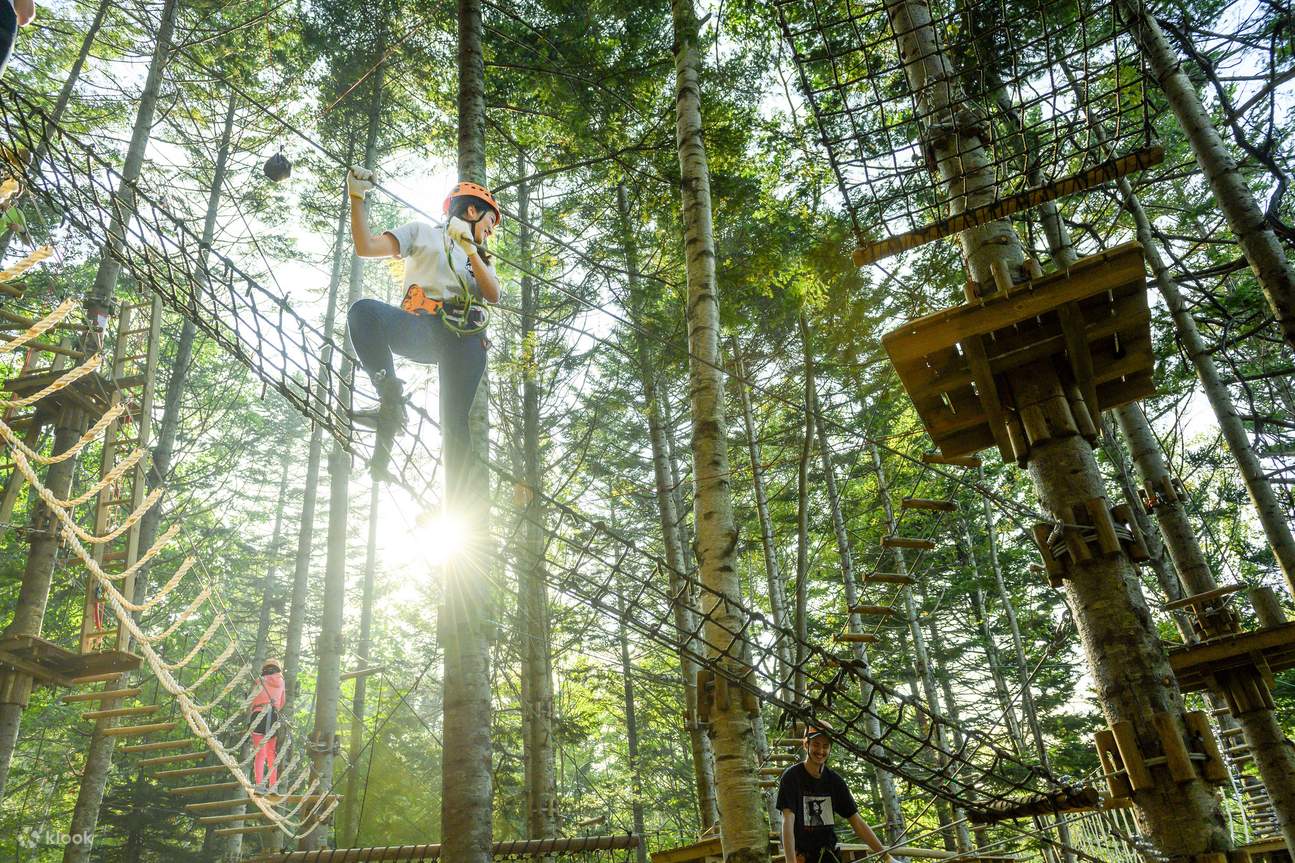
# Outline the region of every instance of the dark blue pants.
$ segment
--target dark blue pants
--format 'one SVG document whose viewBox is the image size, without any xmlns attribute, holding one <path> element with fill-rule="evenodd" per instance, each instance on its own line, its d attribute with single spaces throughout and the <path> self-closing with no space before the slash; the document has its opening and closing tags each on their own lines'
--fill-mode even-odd
<svg viewBox="0 0 1295 863">
<path fill-rule="evenodd" d="M 11 0 L 0 0 L 0 75 L 3 73 L 9 59 L 16 38 L 17 26 L 16 14 Z"/>
<path fill-rule="evenodd" d="M 422 363 L 438 365 L 440 384 L 440 422 L 446 450 L 447 479 L 463 475 L 459 468 L 469 449 L 468 415 L 478 385 L 485 370 L 487 358 L 484 334 L 460 336 L 447 328 L 438 316 L 408 313 L 398 307 L 370 299 L 363 299 L 352 305 L 348 312 L 348 332 L 361 366 L 371 375 L 383 370 L 394 374 L 394 354 Z"/>
</svg>

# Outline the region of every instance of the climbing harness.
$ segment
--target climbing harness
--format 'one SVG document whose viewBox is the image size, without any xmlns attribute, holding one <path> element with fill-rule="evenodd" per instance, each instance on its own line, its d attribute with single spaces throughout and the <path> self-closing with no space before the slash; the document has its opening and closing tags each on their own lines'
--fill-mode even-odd
<svg viewBox="0 0 1295 863">
<path fill-rule="evenodd" d="M 425 314 L 440 317 L 446 328 L 460 337 L 479 334 L 487 328 L 490 316 L 488 307 L 477 300 L 466 280 L 454 266 L 451 254 L 452 243 L 447 232 L 444 236 L 444 250 L 447 264 L 458 280 L 460 287 L 459 295 L 449 301 L 430 298 L 423 287 L 416 284 L 410 285 L 401 303 L 401 309 L 414 314 Z"/>
</svg>

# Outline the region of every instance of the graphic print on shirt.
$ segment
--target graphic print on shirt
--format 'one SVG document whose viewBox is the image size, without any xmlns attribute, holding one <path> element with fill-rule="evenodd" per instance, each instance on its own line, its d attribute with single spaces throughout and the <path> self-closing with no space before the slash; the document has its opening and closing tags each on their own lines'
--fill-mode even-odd
<svg viewBox="0 0 1295 863">
<path fill-rule="evenodd" d="M 834 823 L 834 818 L 831 795 L 817 796 L 806 795 L 803 799 L 804 803 L 803 822 L 806 828 L 823 827 L 831 827 Z"/>
</svg>

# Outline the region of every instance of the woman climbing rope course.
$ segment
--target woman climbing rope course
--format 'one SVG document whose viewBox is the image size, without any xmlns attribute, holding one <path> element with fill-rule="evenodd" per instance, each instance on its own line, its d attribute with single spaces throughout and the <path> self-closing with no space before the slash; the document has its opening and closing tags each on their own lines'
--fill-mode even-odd
<svg viewBox="0 0 1295 863">
<path fill-rule="evenodd" d="M 254 752 L 253 775 L 257 791 L 275 793 L 277 789 L 278 776 L 277 763 L 277 740 L 275 732 L 279 712 L 285 704 L 285 686 L 280 662 L 276 659 L 267 659 L 263 664 L 250 707 L 252 720 L 251 740 Z"/>
<path fill-rule="evenodd" d="M 486 364 L 488 312 L 481 302 L 494 303 L 499 300 L 500 287 L 484 247 L 503 217 L 490 191 L 471 182 L 457 183 L 442 204 L 448 221 L 443 227 L 416 220 L 374 236 L 369 229 L 364 199 L 376 182 L 372 171 L 353 167 L 348 174 L 352 231 L 356 255 L 367 258 L 395 257 L 405 259 L 405 296 L 399 308 L 370 298 L 357 301 L 348 311 L 348 331 L 356 354 L 379 394 L 379 407 L 374 411 L 352 413 L 354 420 L 375 427 L 378 433 L 371 468 L 376 479 L 386 478 L 392 440 L 405 421 L 403 384 L 395 375 L 394 354 L 440 368 L 440 416 L 451 494 L 469 450 L 468 412 Z"/>
</svg>

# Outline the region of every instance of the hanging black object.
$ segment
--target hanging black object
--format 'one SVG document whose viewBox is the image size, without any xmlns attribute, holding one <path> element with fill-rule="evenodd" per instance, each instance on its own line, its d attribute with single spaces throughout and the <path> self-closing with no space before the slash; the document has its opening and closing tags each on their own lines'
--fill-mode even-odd
<svg viewBox="0 0 1295 863">
<path fill-rule="evenodd" d="M 292 166 L 290 161 L 280 151 L 268 159 L 263 167 L 263 171 L 266 177 L 272 181 L 277 183 L 286 179 L 290 176 Z"/>
</svg>

